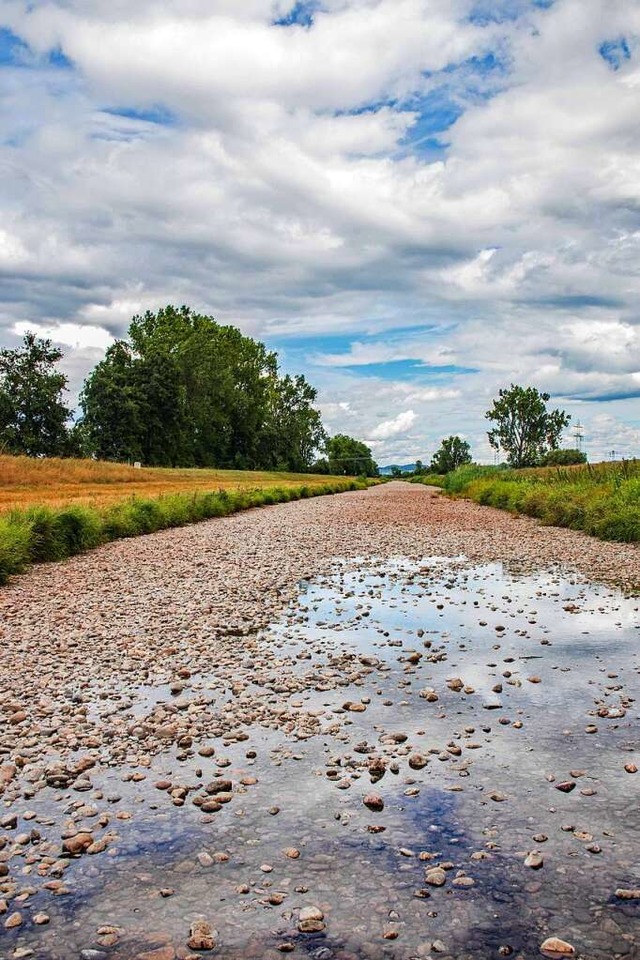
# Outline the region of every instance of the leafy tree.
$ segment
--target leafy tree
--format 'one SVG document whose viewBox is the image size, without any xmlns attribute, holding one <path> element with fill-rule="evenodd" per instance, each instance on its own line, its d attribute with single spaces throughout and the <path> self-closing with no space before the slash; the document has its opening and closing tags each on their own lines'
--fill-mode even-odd
<svg viewBox="0 0 640 960">
<path fill-rule="evenodd" d="M 325 475 L 330 473 L 330 469 L 328 460 L 324 457 L 315 460 L 311 465 L 310 470 L 311 473 Z"/>
<path fill-rule="evenodd" d="M 143 439 L 143 425 L 139 385 L 135 369 L 135 359 L 130 345 L 123 341 L 118 341 L 106 350 L 105 358 L 94 369 L 85 382 L 80 401 L 83 412 L 82 428 L 90 449 L 99 459 L 121 461 L 134 461 L 142 459 Z"/>
<path fill-rule="evenodd" d="M 417 459 L 415 464 L 414 475 L 419 476 L 425 474 L 428 470 L 420 459 Z"/>
<path fill-rule="evenodd" d="M 23 338 L 23 346 L 13 350 L 5 349 L 0 351 L 0 448 L 14 454 L 25 454 L 29 456 L 58 456 L 67 454 L 69 437 L 67 425 L 72 413 L 62 399 L 67 387 L 67 378 L 55 367 L 64 354 L 47 339 L 39 338 L 29 331 Z"/>
<path fill-rule="evenodd" d="M 509 389 L 501 389 L 491 409 L 484 416 L 496 424 L 488 433 L 489 442 L 496 451 L 501 447 L 506 453 L 509 464 L 515 468 L 536 466 L 549 450 L 557 449 L 562 432 L 567 426 L 571 417 L 561 410 L 548 411 L 546 405 L 550 398 L 549 393 L 541 393 L 534 387 L 525 388 L 512 384 Z"/>
<path fill-rule="evenodd" d="M 140 428 L 141 459 L 145 464 L 157 466 L 176 466 L 186 461 L 184 446 L 184 392 L 177 363 L 172 356 L 159 353 L 146 356 L 134 362 L 133 376 Z"/>
<path fill-rule="evenodd" d="M 560 466 L 582 464 L 587 462 L 587 454 L 574 448 L 566 449 L 554 449 L 550 451 L 541 459 L 541 466 Z"/>
<path fill-rule="evenodd" d="M 319 412 L 313 407 L 318 392 L 300 375 L 293 377 L 287 375 L 282 378 L 274 378 L 271 384 L 269 408 L 261 438 L 262 451 L 261 462 L 274 469 L 304 471 L 311 469 L 315 452 L 324 446 L 326 437 Z"/>
<path fill-rule="evenodd" d="M 337 434 L 326 441 L 326 453 L 329 464 L 329 473 L 334 474 L 344 474 L 356 476 L 362 475 L 371 477 L 378 476 L 378 466 L 373 460 L 371 450 L 363 443 L 343 434 Z"/>
<path fill-rule="evenodd" d="M 441 445 L 432 458 L 430 469 L 433 472 L 439 474 L 448 474 L 464 464 L 470 463 L 472 459 L 470 451 L 470 444 L 454 434 L 441 441 Z"/>
<path fill-rule="evenodd" d="M 316 451 L 326 440 L 319 413 L 313 406 L 317 391 L 302 377 L 280 376 L 276 354 L 232 326 L 221 326 L 211 317 L 198 314 L 185 307 L 167 307 L 132 318 L 128 340 L 113 346 L 86 382 L 82 397 L 86 431 L 98 456 L 113 459 L 140 459 L 151 465 L 219 466 L 245 469 L 264 468 L 302 471 L 310 469 Z"/>
</svg>

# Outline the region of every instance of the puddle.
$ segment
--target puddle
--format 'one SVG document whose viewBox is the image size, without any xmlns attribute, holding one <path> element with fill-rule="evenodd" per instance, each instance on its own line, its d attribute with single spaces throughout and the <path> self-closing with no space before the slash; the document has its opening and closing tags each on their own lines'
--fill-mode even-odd
<svg viewBox="0 0 640 960">
<path fill-rule="evenodd" d="M 59 873 L 32 841 L 10 858 L 11 875 L 0 888 L 23 899 L 8 905 L 24 914 L 21 928 L 0 934 L 0 955 L 83 960 L 171 960 L 196 954 L 186 948 L 190 923 L 204 916 L 218 932 L 217 958 L 312 957 L 316 960 L 405 959 L 438 955 L 445 958 L 538 957 L 540 943 L 550 935 L 570 941 L 584 960 L 639 957 L 640 901 L 616 898 L 617 888 L 640 888 L 640 777 L 623 769 L 638 759 L 639 601 L 556 572 L 522 575 L 496 564 L 470 568 L 463 559 L 430 558 L 419 565 L 399 558 L 392 563 L 368 560 L 338 562 L 332 575 L 304 585 L 287 615 L 258 638 L 256 652 L 242 661 L 242 699 L 271 703 L 280 723 L 244 723 L 242 740 L 211 735 L 212 757 L 197 755 L 204 741 L 167 750 L 142 765 L 123 755 L 119 764 L 96 771 L 88 793 L 43 787 L 12 806 L 22 817 L 7 843 L 34 828 L 52 840 L 73 814 L 76 829 L 95 828 L 102 815 L 110 838 L 105 852 L 71 859 Z M 88 706 L 91 722 L 140 722 L 158 706 L 189 697 L 218 730 L 226 717 L 237 732 L 234 694 L 226 682 L 196 674 L 176 693 L 167 677 L 153 687 L 124 689 Z M 205 814 L 192 801 L 206 783 L 230 779 L 234 797 Z M 311 904 L 323 912 L 325 928 L 314 934 L 298 932 L 298 911 Z M 447 882 L 432 887 L 424 874 L 442 864 Z M 69 893 L 55 896 L 42 884 L 59 875 Z M 531 851 L 543 856 L 539 870 L 523 863 Z M 34 927 L 32 917 L 45 910 L 51 921 Z M 362 801 L 373 793 L 382 809 L 370 810 Z"/>
</svg>

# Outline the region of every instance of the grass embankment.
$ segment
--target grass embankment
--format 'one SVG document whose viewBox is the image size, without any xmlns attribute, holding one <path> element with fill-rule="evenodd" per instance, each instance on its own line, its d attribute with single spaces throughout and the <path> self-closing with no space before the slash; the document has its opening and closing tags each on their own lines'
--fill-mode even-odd
<svg viewBox="0 0 640 960">
<path fill-rule="evenodd" d="M 143 498 L 199 490 L 234 490 L 275 486 L 287 488 L 304 485 L 309 487 L 326 484 L 329 478 L 325 475 L 207 469 L 136 468 L 123 464 L 83 459 L 41 459 L 0 455 L 0 514 L 16 508 L 21 509 L 33 505 L 66 506 L 77 503 L 101 506 L 134 496 Z"/>
<path fill-rule="evenodd" d="M 559 468 L 553 467 L 517 470 L 471 465 L 461 468 L 446 476 L 440 485 L 446 493 L 471 499 L 478 503 L 534 517 L 544 523 L 583 531 L 600 539 L 624 542 L 640 542 L 640 462 L 635 460 L 618 463 L 590 464 Z"/>
<path fill-rule="evenodd" d="M 307 475 L 204 470 L 136 470 L 122 465 L 68 460 L 31 461 L 27 458 L 0 457 L 0 510 L 0 584 L 33 563 L 63 559 L 116 539 L 136 536 L 216 517 L 226 516 L 244 509 L 321 495 L 367 488 L 369 482 L 352 478 L 341 479 Z"/>
</svg>

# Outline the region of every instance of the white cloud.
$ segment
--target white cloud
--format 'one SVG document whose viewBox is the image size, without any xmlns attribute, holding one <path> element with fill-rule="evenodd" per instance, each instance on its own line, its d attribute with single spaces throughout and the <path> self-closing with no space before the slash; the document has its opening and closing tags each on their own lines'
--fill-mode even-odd
<svg viewBox="0 0 640 960">
<path fill-rule="evenodd" d="M 138 0 L 51 0 L 46 4 L 3 0 L 0 18 L 31 47 L 26 66 L 4 66 L 0 100 L 0 277 L 2 340 L 12 345 L 22 329 L 41 329 L 71 348 L 67 365 L 77 380 L 96 350 L 123 333 L 132 314 L 170 302 L 190 303 L 271 342 L 314 336 L 314 344 L 302 365 L 319 390 L 332 428 L 374 439 L 383 458 L 409 448 L 424 459 L 444 435 L 465 431 L 479 456 L 488 456 L 483 415 L 498 388 L 513 380 L 546 388 L 583 419 L 599 452 L 610 442 L 640 449 L 637 425 L 640 277 L 640 130 L 637 123 L 640 49 L 640 7 L 623 0 L 558 0 L 547 9 L 522 2 L 520 17 L 483 26 L 468 19 L 472 0 L 325 0 L 312 28 L 273 26 L 294 4 L 285 0 Z M 439 97 L 463 112 L 446 133 L 447 150 L 425 151 Z M 414 360 L 409 378 L 372 377 L 368 366 Z M 415 423 L 382 439 L 374 432 L 398 421 L 397 409 L 415 413 Z M 628 40 L 615 69 L 598 52 L 602 42 Z M 58 69 L 45 59 L 54 47 L 71 60 L 73 69 Z M 598 425 L 604 405 L 616 424 L 611 442 Z M 481 64 L 489 51 L 502 60 L 503 68 L 488 75 Z M 320 335 L 343 339 L 322 346 Z"/>
<path fill-rule="evenodd" d="M 114 341 L 112 335 L 103 328 L 92 326 L 67 323 L 49 325 L 21 322 L 14 325 L 14 333 L 19 336 L 23 336 L 29 331 L 40 337 L 51 339 L 57 344 L 71 347 L 76 349 L 93 348 L 100 350 L 106 350 Z"/>
<path fill-rule="evenodd" d="M 370 440 L 387 440 L 392 437 L 396 437 L 405 434 L 413 425 L 417 421 L 417 416 L 413 410 L 408 410 L 399 414 L 395 418 L 381 422 L 370 432 Z"/>
</svg>

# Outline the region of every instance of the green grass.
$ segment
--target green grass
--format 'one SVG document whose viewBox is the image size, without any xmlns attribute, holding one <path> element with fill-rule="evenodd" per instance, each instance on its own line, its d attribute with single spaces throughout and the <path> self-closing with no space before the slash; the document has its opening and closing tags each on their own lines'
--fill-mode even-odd
<svg viewBox="0 0 640 960">
<path fill-rule="evenodd" d="M 408 482 L 416 484 L 419 484 L 428 486 L 443 487 L 445 480 L 445 475 L 433 474 L 425 474 L 412 477 Z"/>
<path fill-rule="evenodd" d="M 365 489 L 375 481 L 356 479 L 329 480 L 324 484 L 233 490 L 179 492 L 153 498 L 132 497 L 103 507 L 72 505 L 64 507 L 32 506 L 24 510 L 14 510 L 0 518 L 0 583 L 5 583 L 10 576 L 22 572 L 32 563 L 60 560 L 86 551 L 109 541 L 151 533 L 163 529 L 187 525 L 207 519 L 226 516 L 245 509 L 310 497 Z"/>
<path fill-rule="evenodd" d="M 482 504 L 537 518 L 543 523 L 579 530 L 602 539 L 623 542 L 640 542 L 640 462 L 635 460 L 612 464 L 587 465 L 567 468 L 553 468 L 518 470 L 471 465 L 447 475 L 442 488 L 452 495 L 465 497 Z"/>
</svg>

